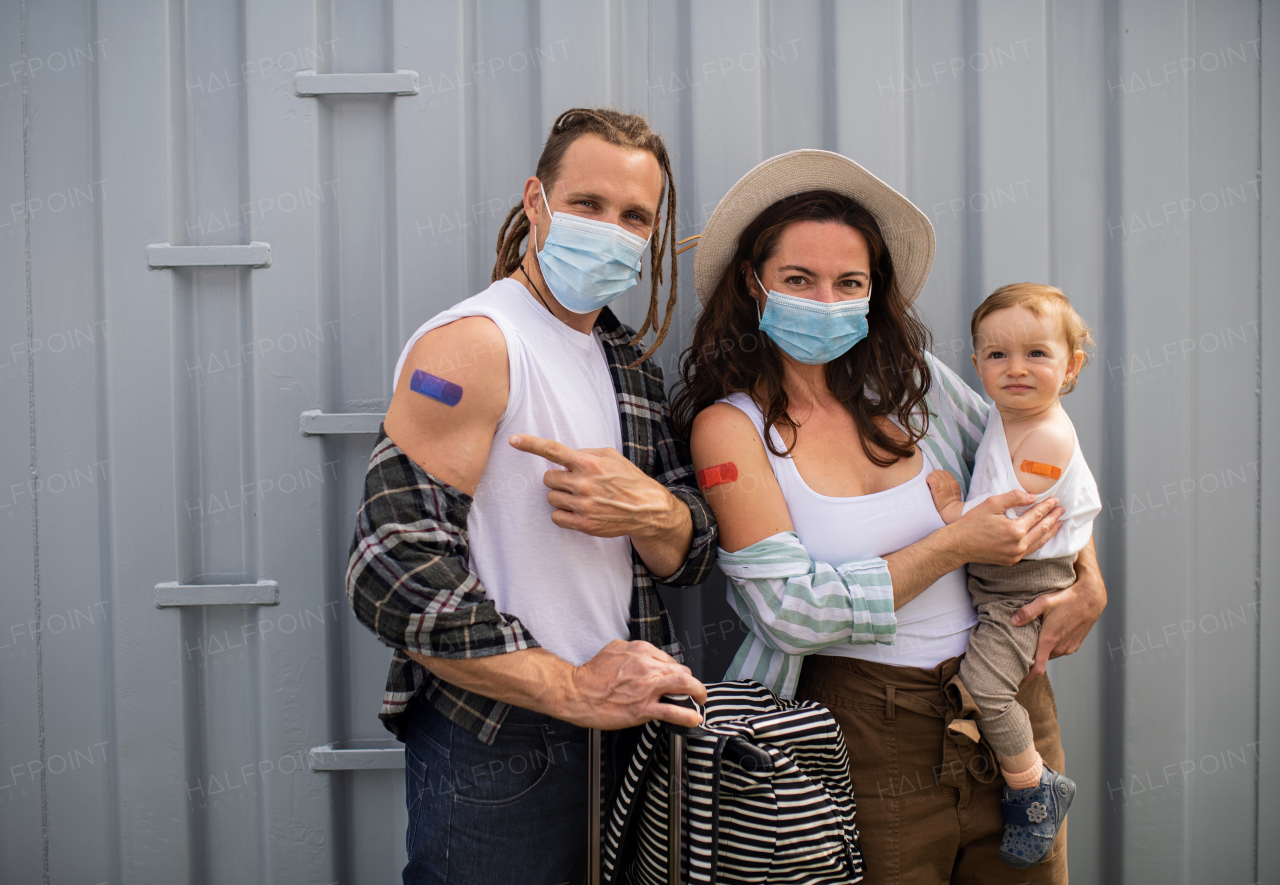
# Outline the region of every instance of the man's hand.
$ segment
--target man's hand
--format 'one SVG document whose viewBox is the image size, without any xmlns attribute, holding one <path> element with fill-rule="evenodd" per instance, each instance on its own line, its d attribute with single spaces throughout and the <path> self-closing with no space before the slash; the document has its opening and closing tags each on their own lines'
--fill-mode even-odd
<svg viewBox="0 0 1280 885">
<path fill-rule="evenodd" d="M 651 533 L 673 525 L 675 512 L 681 504 L 667 489 L 643 472 L 613 448 L 574 450 L 558 442 L 529 435 L 515 435 L 510 438 L 510 445 L 518 450 L 542 457 L 565 469 L 548 470 L 544 475 L 543 482 L 550 490 L 546 499 L 555 509 L 551 518 L 555 525 L 598 537 L 615 537 Z"/>
<path fill-rule="evenodd" d="M 669 655 L 647 642 L 613 640 L 589 661 L 574 670 L 573 679 L 575 690 L 572 701 L 559 717 L 574 723 L 606 730 L 621 729 L 656 719 L 687 727 L 701 725 L 700 716 L 693 710 L 659 702 L 662 695 L 689 695 L 700 704 L 706 703 L 706 689 L 684 665 L 679 664 Z"/>
<path fill-rule="evenodd" d="M 1078 650 L 1107 603 L 1107 593 L 1097 562 L 1093 539 L 1079 554 L 1076 564 L 1077 582 L 1070 587 L 1060 591 L 1043 594 L 1018 610 L 1011 619 L 1015 626 L 1026 625 L 1043 613 L 1044 617 L 1034 663 L 1023 683 L 1044 674 L 1048 659 L 1071 654 Z"/>
<path fill-rule="evenodd" d="M 542 479 L 549 490 L 547 499 L 554 509 L 551 518 L 555 525 L 598 537 L 629 537 L 639 555 L 655 576 L 669 576 L 678 570 L 688 553 L 692 537 L 692 521 L 687 506 L 664 487 L 612 448 L 574 450 L 558 442 L 529 435 L 514 435 L 509 442 L 514 448 L 546 459 L 563 468 L 548 470 Z"/>
<path fill-rule="evenodd" d="M 1053 497 L 1046 499 L 1012 521 L 1005 514 L 1006 509 L 1033 504 L 1036 497 L 1020 488 L 1009 492 L 988 498 L 943 530 L 952 533 L 952 543 L 956 545 L 963 561 L 1006 566 L 1015 564 L 1028 554 L 1038 550 L 1056 534 L 1060 527 L 1059 519 L 1065 511 Z"/>
</svg>

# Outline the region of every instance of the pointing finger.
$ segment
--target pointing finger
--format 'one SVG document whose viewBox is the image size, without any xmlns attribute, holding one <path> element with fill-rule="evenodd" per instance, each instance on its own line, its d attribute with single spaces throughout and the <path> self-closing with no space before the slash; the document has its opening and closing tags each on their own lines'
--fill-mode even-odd
<svg viewBox="0 0 1280 885">
<path fill-rule="evenodd" d="M 577 465 L 579 461 L 579 453 L 559 442 L 530 435 L 517 434 L 510 437 L 509 444 L 518 450 L 539 456 L 565 467 L 572 467 Z"/>
</svg>

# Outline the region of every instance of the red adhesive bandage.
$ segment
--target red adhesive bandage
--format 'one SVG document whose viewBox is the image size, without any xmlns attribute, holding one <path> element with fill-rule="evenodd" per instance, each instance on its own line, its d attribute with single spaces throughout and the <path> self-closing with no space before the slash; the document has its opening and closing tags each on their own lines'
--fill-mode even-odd
<svg viewBox="0 0 1280 885">
<path fill-rule="evenodd" d="M 1022 461 L 1019 469 L 1022 472 L 1047 477 L 1056 480 L 1060 478 L 1062 474 L 1062 469 L 1058 467 L 1042 463 L 1029 460 Z"/>
<path fill-rule="evenodd" d="M 697 475 L 697 480 L 700 487 L 705 490 L 721 484 L 736 481 L 738 477 L 738 472 L 734 463 L 728 462 L 700 470 Z"/>
</svg>

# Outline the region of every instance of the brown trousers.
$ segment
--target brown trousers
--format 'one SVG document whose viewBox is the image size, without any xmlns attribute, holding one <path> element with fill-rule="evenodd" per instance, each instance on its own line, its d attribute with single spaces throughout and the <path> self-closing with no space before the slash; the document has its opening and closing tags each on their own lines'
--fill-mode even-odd
<svg viewBox="0 0 1280 885">
<path fill-rule="evenodd" d="M 980 740 L 974 720 L 976 705 L 957 677 L 961 658 L 948 659 L 931 670 L 893 666 L 834 656 L 812 655 L 805 660 L 796 697 L 826 705 L 839 724 L 847 744 L 868 885 L 1067 885 L 1067 836 L 1065 822 L 1049 858 L 1030 870 L 1018 870 L 1003 863 L 998 856 L 1004 828 L 999 805 L 1004 784 L 989 746 Z M 1036 746 L 1046 765 L 1062 773 L 1065 761 L 1053 692 L 1046 676 L 1024 685 L 1016 699 L 1029 712 Z"/>
<path fill-rule="evenodd" d="M 1069 587 L 1075 583 L 1075 554 L 1062 557 L 1038 560 L 1024 560 L 1011 567 L 1005 567 L 973 563 L 968 566 L 968 587 L 978 613 L 978 623 L 971 632 L 966 653 L 961 659 L 960 678 L 981 713 L 978 729 L 996 753 L 1003 756 L 1015 756 L 1033 745 L 1033 730 L 1028 714 L 1016 700 L 1021 682 L 1033 664 L 1041 629 L 1041 618 L 1019 628 L 1012 625 L 1012 615 L 1040 595 Z"/>
</svg>

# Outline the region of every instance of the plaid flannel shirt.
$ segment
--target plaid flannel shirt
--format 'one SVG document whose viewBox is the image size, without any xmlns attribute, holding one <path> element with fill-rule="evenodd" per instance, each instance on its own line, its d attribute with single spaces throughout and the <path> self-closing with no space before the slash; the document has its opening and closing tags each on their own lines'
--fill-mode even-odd
<svg viewBox="0 0 1280 885">
<path fill-rule="evenodd" d="M 346 576 L 347 597 L 358 619 L 394 651 L 380 715 L 387 728 L 403 740 L 398 720 L 411 699 L 421 692 L 442 713 L 486 743 L 493 743 L 510 706 L 448 684 L 411 659 L 406 652 L 455 659 L 475 658 L 539 647 L 539 643 L 516 617 L 498 611 L 471 567 L 466 526 L 472 498 L 427 473 L 380 430 L 369 464 Z M 706 581 L 717 553 L 716 523 L 697 486 L 688 447 L 672 435 L 661 370 L 650 362 L 628 368 L 642 353 L 628 343 L 635 336 L 606 307 L 596 320 L 618 404 L 624 456 L 689 506 L 693 528 L 692 543 L 684 564 L 663 583 L 687 587 Z M 632 594 L 629 617 L 631 639 L 646 640 L 681 660 L 681 648 L 650 571 L 632 550 Z"/>
</svg>

